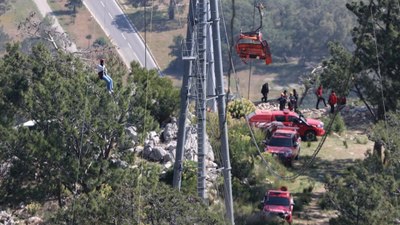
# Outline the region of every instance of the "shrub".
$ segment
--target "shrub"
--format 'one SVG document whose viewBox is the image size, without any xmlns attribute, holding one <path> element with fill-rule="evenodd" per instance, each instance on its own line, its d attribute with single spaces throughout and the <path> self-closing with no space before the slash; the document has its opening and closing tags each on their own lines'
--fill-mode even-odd
<svg viewBox="0 0 400 225">
<path fill-rule="evenodd" d="M 346 140 L 343 140 L 343 144 L 346 149 L 348 148 L 348 145 Z"/>
<path fill-rule="evenodd" d="M 346 129 L 345 123 L 342 116 L 339 114 L 338 113 L 334 120 L 330 131 L 329 129 L 328 131 L 327 127 L 329 123 L 332 118 L 332 116 L 328 116 L 330 117 L 324 119 L 323 121 L 325 125 L 327 130 L 325 131 L 328 132 L 330 135 L 332 131 L 338 133 L 338 134 L 342 134 Z"/>
<path fill-rule="evenodd" d="M 361 144 L 364 145 L 368 143 L 368 138 L 364 136 L 357 136 L 356 135 L 355 140 L 357 144 Z"/>
<path fill-rule="evenodd" d="M 241 98 L 243 99 L 236 99 L 228 103 L 227 110 L 233 118 L 237 118 L 238 119 L 242 117 L 244 117 L 248 114 L 252 112 L 256 109 L 254 104 L 250 101 L 247 99 Z"/>
<path fill-rule="evenodd" d="M 34 215 L 37 211 L 41 209 L 41 204 L 36 202 L 33 202 L 29 204 L 28 203 L 27 207 L 26 207 L 29 214 Z"/>
<path fill-rule="evenodd" d="M 101 38 L 98 38 L 94 41 L 93 46 L 106 46 L 107 44 L 107 40 L 103 37 L 99 37 Z"/>
<path fill-rule="evenodd" d="M 303 192 L 298 194 L 295 200 L 294 210 L 297 211 L 301 211 L 305 205 L 307 205 L 311 202 L 312 198 L 311 196 L 313 188 L 314 188 L 311 184 L 310 186 L 303 189 Z"/>
<path fill-rule="evenodd" d="M 326 210 L 333 209 L 333 206 L 329 199 L 330 198 L 326 195 L 323 196 L 323 197 L 318 200 L 318 204 L 319 206 L 322 210 Z"/>
</svg>

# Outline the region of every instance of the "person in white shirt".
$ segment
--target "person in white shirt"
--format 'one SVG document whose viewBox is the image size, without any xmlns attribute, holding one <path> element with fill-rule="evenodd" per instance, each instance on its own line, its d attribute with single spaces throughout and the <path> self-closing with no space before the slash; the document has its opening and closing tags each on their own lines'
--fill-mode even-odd
<svg viewBox="0 0 400 225">
<path fill-rule="evenodd" d="M 105 68 L 104 59 L 100 59 L 100 63 L 101 64 L 97 65 L 97 69 L 99 77 L 99 79 L 102 79 L 106 81 L 107 85 L 107 89 L 111 95 L 113 92 L 113 81 L 111 77 L 107 74 L 107 69 Z"/>
</svg>

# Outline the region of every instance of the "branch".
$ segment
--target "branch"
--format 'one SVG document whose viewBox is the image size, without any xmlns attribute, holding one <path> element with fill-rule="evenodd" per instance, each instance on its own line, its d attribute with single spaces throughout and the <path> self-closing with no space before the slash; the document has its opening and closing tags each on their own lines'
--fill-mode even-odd
<svg viewBox="0 0 400 225">
<path fill-rule="evenodd" d="M 354 84 L 354 86 L 356 89 L 355 93 L 356 92 L 360 99 L 365 105 L 373 118 L 375 123 L 378 121 L 378 120 L 370 105 L 368 103 L 364 97 L 360 89 L 357 84 Z"/>
</svg>

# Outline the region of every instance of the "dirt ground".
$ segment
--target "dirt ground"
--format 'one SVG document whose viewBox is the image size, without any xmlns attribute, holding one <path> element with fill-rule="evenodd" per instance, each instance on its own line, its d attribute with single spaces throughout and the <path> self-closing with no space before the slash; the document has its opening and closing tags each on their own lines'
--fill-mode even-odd
<svg viewBox="0 0 400 225">
<path fill-rule="evenodd" d="M 354 129 L 347 126 L 348 130 L 340 136 L 336 134 L 330 135 L 326 140 L 321 150 L 313 164 L 310 168 L 306 170 L 305 174 L 299 177 L 297 182 L 313 182 L 315 185 L 312 194 L 312 199 L 309 205 L 305 206 L 301 212 L 294 212 L 294 224 L 307 225 L 322 225 L 329 224 L 329 219 L 336 216 L 336 212 L 323 210 L 319 207 L 318 202 L 322 197 L 325 191 L 324 184 L 325 176 L 329 174 L 332 176 L 340 174 L 340 170 L 352 165 L 356 159 L 363 159 L 367 150 L 371 150 L 373 147 L 373 143 L 367 139 L 366 134 L 364 130 Z M 300 161 L 295 164 L 295 169 L 300 169 L 304 162 L 308 160 L 318 144 L 318 142 L 313 142 L 310 147 L 307 147 L 306 143 L 302 143 L 301 153 L 303 157 Z M 364 140 L 361 142 L 358 140 Z"/>
</svg>

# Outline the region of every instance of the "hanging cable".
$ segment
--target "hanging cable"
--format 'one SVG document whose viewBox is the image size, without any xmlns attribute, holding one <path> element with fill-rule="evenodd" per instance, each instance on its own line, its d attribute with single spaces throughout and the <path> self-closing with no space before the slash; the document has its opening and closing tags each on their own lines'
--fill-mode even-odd
<svg viewBox="0 0 400 225">
<path fill-rule="evenodd" d="M 144 52 L 145 60 L 144 66 L 146 75 L 146 83 L 147 87 L 145 90 L 145 99 L 143 123 L 143 128 L 142 143 L 146 142 L 145 141 L 146 128 L 146 124 L 148 101 L 148 91 L 150 88 L 149 75 L 149 71 L 145 68 L 147 68 L 147 10 L 146 3 L 147 5 L 147 0 L 143 0 L 144 2 L 143 8 L 144 10 L 144 42 L 145 48 Z M 137 216 L 138 220 L 138 224 L 141 224 L 141 208 L 142 188 L 143 168 L 143 162 L 141 162 L 142 165 L 139 165 L 139 174 L 137 186 L 138 192 L 138 214 Z M 152 27 L 152 22 L 150 19 L 150 27 Z M 152 4 L 153 4 L 153 0 L 152 0 Z"/>
<path fill-rule="evenodd" d="M 383 85 L 383 78 L 381 73 L 381 69 L 379 57 L 379 53 L 375 25 L 374 21 L 376 21 L 372 10 L 372 7 L 370 7 L 370 12 L 372 20 L 371 25 L 372 25 L 373 33 L 374 39 L 373 37 L 374 42 L 375 52 L 377 67 L 377 74 L 379 79 L 380 85 L 380 89 L 381 99 L 383 107 L 383 114 L 385 130 L 386 134 L 385 135 L 387 138 L 387 144 L 389 152 L 392 149 L 391 142 L 389 135 L 387 112 L 386 110 L 384 94 Z M 395 174 L 393 166 L 391 166 L 391 172 L 394 179 L 395 179 Z M 398 205 L 398 195 L 396 195 L 395 200 L 396 208 Z M 398 2 L 397 0 L 398 6 L 398 10 L 400 10 L 399 0 Z M 389 4 L 388 8 L 391 8 Z"/>
<path fill-rule="evenodd" d="M 222 21 L 224 32 L 224 36 L 228 47 L 229 65 L 230 67 L 231 65 L 231 72 L 235 75 L 235 79 L 236 85 L 235 83 L 236 89 L 236 93 L 240 99 L 240 96 L 241 98 L 239 87 L 239 79 L 237 74 L 235 68 L 232 57 L 231 50 L 229 47 L 231 42 L 228 37 L 228 33 L 227 30 L 225 17 L 223 7 L 222 9 L 222 4 L 219 4 L 220 10 L 222 17 Z M 229 99 L 228 100 L 229 95 L 227 91 L 227 93 L 227 102 Z M 232 42 L 234 41 L 232 38 Z M 229 89 L 229 84 L 228 87 Z"/>
<path fill-rule="evenodd" d="M 250 89 L 251 83 L 252 71 L 253 61 L 254 60 L 250 59 L 249 68 L 248 86 L 248 90 L 247 97 L 249 101 L 250 99 Z M 255 22 L 255 12 L 256 4 L 256 0 L 254 0 L 253 2 L 254 8 L 253 6 L 253 11 L 252 26 L 252 30 L 254 30 Z"/>
<path fill-rule="evenodd" d="M 226 99 L 228 104 L 229 99 L 229 95 L 231 91 L 230 89 L 231 83 L 231 75 L 233 68 L 233 58 L 232 53 L 234 42 L 234 33 L 233 35 L 234 29 L 234 20 L 236 15 L 235 4 L 235 0 L 231 0 L 231 5 L 232 13 L 230 27 L 231 31 L 230 29 L 231 42 L 229 43 L 228 41 L 229 47 L 228 53 L 229 57 L 229 62 L 230 62 L 228 70 L 228 75 L 227 73 L 228 79 L 228 83 L 227 96 L 228 96 Z"/>
<path fill-rule="evenodd" d="M 84 129 L 86 122 L 87 101 L 88 91 L 88 82 L 86 82 L 85 99 L 83 114 L 83 117 L 81 129 L 81 133 L 79 149 L 78 156 L 78 166 L 77 173 L 75 178 L 74 189 L 72 205 L 72 224 L 76 224 L 75 219 L 76 214 L 75 211 L 75 202 L 77 195 L 77 188 L 78 190 L 77 184 L 79 181 L 81 165 L 81 158 L 83 142 L 83 137 Z"/>
</svg>

